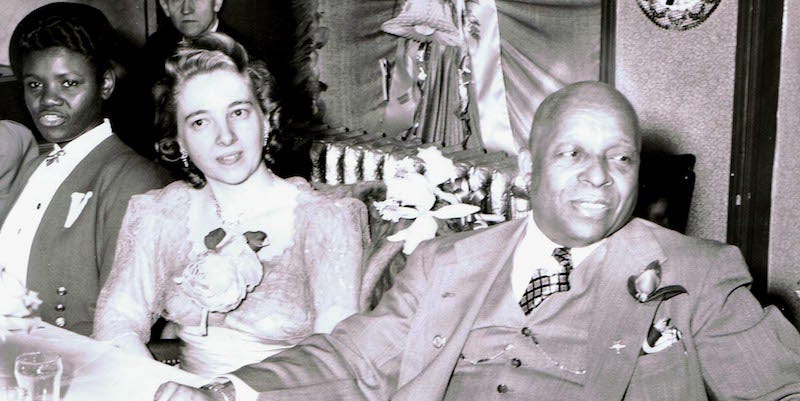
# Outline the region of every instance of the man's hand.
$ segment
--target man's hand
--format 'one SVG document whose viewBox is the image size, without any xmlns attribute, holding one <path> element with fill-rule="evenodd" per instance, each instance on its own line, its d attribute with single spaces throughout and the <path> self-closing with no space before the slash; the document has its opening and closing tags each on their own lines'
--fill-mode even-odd
<svg viewBox="0 0 800 401">
<path fill-rule="evenodd" d="M 202 390 L 184 385 L 174 382 L 167 382 L 161 384 L 154 396 L 154 401 L 215 401 L 214 395 L 209 390 Z"/>
</svg>

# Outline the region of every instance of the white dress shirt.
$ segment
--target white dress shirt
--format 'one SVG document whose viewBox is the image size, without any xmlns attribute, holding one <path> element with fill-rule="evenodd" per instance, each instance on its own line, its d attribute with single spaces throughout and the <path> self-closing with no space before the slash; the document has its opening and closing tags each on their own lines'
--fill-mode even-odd
<svg viewBox="0 0 800 401">
<path fill-rule="evenodd" d="M 30 177 L 6 218 L 0 230 L 0 266 L 5 266 L 7 273 L 26 284 L 29 259 L 35 235 L 38 230 L 45 213 L 56 192 L 80 162 L 97 146 L 112 134 L 109 120 L 105 119 L 103 123 L 81 135 L 61 148 L 56 144 L 50 155 L 62 154 L 48 164 L 48 159 L 43 160 Z M 64 229 L 60 226 L 52 229 Z"/>
<path fill-rule="evenodd" d="M 530 211 L 527 218 L 526 232 L 514 251 L 512 273 L 511 279 L 514 298 L 520 299 L 532 277 L 544 274 L 549 275 L 555 274 L 561 271 L 561 266 L 552 255 L 553 249 L 564 246 L 552 242 L 537 226 L 533 215 Z M 570 252 L 573 268 L 575 268 L 605 240 L 601 240 L 585 247 L 575 248 L 570 248 Z"/>
</svg>

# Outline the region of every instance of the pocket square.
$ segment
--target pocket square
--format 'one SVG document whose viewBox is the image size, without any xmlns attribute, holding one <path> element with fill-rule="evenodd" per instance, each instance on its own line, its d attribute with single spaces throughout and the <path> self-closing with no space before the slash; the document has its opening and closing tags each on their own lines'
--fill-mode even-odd
<svg viewBox="0 0 800 401">
<path fill-rule="evenodd" d="M 91 190 L 86 193 L 75 192 L 71 194 L 71 201 L 66 219 L 64 223 L 64 228 L 70 228 L 74 223 L 77 219 L 93 194 Z"/>
<path fill-rule="evenodd" d="M 647 354 L 656 353 L 668 348 L 681 340 L 682 336 L 681 331 L 671 325 L 671 318 L 662 318 L 651 326 L 646 339 L 642 342 L 642 353 Z"/>
</svg>

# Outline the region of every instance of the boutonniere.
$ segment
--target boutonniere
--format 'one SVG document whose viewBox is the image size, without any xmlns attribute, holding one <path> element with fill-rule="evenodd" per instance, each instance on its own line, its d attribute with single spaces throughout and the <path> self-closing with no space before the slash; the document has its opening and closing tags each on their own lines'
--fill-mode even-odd
<svg viewBox="0 0 800 401">
<path fill-rule="evenodd" d="M 677 285 L 672 285 L 659 288 L 661 277 L 661 267 L 658 260 L 654 260 L 640 273 L 635 276 L 630 276 L 628 280 L 628 289 L 630 294 L 641 303 L 649 302 L 655 300 L 665 301 L 677 295 L 688 292 L 683 286 Z"/>
<path fill-rule="evenodd" d="M 204 243 L 207 249 L 191 261 L 181 274 L 173 279 L 187 296 L 201 307 L 201 320 L 200 327 L 204 336 L 207 332 L 207 320 L 209 311 L 224 313 L 236 309 L 244 299 L 263 279 L 263 268 L 256 254 L 261 248 L 269 245 L 267 235 L 260 231 L 250 231 L 240 235 L 230 235 L 221 228 L 217 228 L 204 237 Z"/>
</svg>

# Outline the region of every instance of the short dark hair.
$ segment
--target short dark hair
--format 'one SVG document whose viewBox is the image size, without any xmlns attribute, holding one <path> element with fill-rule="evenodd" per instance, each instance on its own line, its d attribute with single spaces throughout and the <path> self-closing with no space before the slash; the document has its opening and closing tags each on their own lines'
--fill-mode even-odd
<svg viewBox="0 0 800 401">
<path fill-rule="evenodd" d="M 264 63 L 260 61 L 251 61 L 245 48 L 227 35 L 220 33 L 207 33 L 182 43 L 173 55 L 166 60 L 164 75 L 154 86 L 153 93 L 155 104 L 155 125 L 160 138 L 156 144 L 156 150 L 162 162 L 195 188 L 202 188 L 206 182 L 204 175 L 191 161 L 185 167 L 180 159 L 180 150 L 177 140 L 177 95 L 180 88 L 186 81 L 196 75 L 226 69 L 238 72 L 249 78 L 251 89 L 263 113 L 269 118 L 271 105 L 270 100 L 271 78 Z M 269 157 L 269 152 L 265 149 L 264 156 L 267 162 L 273 162 Z"/>
<path fill-rule="evenodd" d="M 104 73 L 112 67 L 112 52 L 116 42 L 116 34 L 104 14 L 99 10 L 88 5 L 75 3 L 58 2 L 45 5 L 31 12 L 17 25 L 10 39 L 9 50 L 10 63 L 15 75 L 20 76 L 24 59 L 30 52 L 56 47 L 63 47 L 86 56 L 90 64 L 94 68 L 97 78 L 102 77 Z"/>
</svg>

